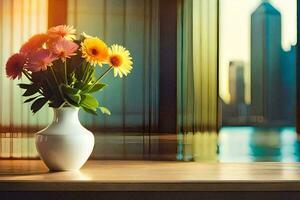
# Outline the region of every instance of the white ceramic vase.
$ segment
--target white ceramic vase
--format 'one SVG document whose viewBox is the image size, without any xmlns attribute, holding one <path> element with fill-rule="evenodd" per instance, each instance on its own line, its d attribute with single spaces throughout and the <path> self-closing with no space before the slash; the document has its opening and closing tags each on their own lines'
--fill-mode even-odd
<svg viewBox="0 0 300 200">
<path fill-rule="evenodd" d="M 58 109 L 54 109 L 54 118 L 52 123 L 46 128 L 36 134 L 36 147 L 41 159 L 42 159 L 48 168 L 52 171 L 79 170 L 87 160 L 92 152 L 94 145 L 94 135 L 88 130 L 82 126 L 80 122 L 78 117 L 78 113 L 79 109 L 71 107 L 63 107 Z"/>
</svg>

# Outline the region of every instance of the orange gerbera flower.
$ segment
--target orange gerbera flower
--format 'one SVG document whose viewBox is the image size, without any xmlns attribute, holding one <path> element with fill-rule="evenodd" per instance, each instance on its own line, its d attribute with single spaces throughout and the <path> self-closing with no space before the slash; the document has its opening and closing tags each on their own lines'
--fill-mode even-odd
<svg viewBox="0 0 300 200">
<path fill-rule="evenodd" d="M 99 38 L 95 37 L 89 37 L 85 39 L 84 40 L 81 44 L 82 57 L 93 66 L 97 65 L 102 66 L 102 64 L 107 62 L 109 54 L 107 45 L 101 40 Z"/>
<path fill-rule="evenodd" d="M 43 33 L 41 34 L 37 34 L 33 36 L 24 44 L 22 46 L 20 50 L 20 53 L 24 55 L 28 55 L 30 53 L 38 50 L 42 48 L 44 44 L 48 41 L 49 38 L 47 34 L 43 34 Z"/>
</svg>

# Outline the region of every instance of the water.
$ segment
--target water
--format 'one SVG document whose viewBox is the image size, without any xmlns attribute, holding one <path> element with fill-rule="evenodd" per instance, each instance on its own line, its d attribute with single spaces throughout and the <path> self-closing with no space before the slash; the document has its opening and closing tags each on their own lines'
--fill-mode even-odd
<svg viewBox="0 0 300 200">
<path fill-rule="evenodd" d="M 262 129 L 251 127 L 225 127 L 220 130 L 219 136 L 218 153 L 218 160 L 221 162 L 257 162 L 261 161 L 280 162 L 296 162 L 300 161 L 299 154 L 299 142 L 297 139 L 297 135 L 294 127 L 286 127 L 274 129 Z"/>
</svg>

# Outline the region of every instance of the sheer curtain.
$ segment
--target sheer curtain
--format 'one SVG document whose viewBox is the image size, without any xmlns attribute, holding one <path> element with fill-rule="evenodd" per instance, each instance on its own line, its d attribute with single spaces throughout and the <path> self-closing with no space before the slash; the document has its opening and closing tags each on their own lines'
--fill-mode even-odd
<svg viewBox="0 0 300 200">
<path fill-rule="evenodd" d="M 216 156 L 218 120 L 217 118 L 218 78 L 217 68 L 218 54 L 218 0 L 179 0 L 178 31 L 178 45 L 177 76 L 178 114 L 177 118 L 179 135 L 178 136 L 178 159 L 191 160 L 215 160 Z"/>
<path fill-rule="evenodd" d="M 85 32 L 91 35 L 100 37 L 109 45 L 116 43 L 124 46 L 130 50 L 134 61 L 133 70 L 131 74 L 127 77 L 122 79 L 113 77 L 112 73 L 107 76 L 103 81 L 109 85 L 97 97 L 102 105 L 106 106 L 110 109 L 112 114 L 109 116 L 102 115 L 98 116 L 92 116 L 81 112 L 81 121 L 84 123 L 98 135 L 96 142 L 94 156 L 98 158 L 108 157 L 119 158 L 144 158 L 157 151 L 155 145 L 150 142 L 155 138 L 154 134 L 158 128 L 159 100 L 159 0 L 68 0 L 68 24 L 74 25 L 77 29 L 78 33 Z M 102 72 L 106 69 L 98 68 L 98 72 Z"/>
<path fill-rule="evenodd" d="M 33 116 L 29 109 L 29 105 L 21 103 L 25 100 L 21 96 L 22 92 L 17 85 L 18 81 L 10 81 L 5 74 L 5 64 L 9 56 L 18 51 L 22 43 L 32 35 L 38 32 L 46 31 L 47 27 L 47 0 L 0 0 L 0 68 L 1 72 L 0 81 L 0 125 L 1 129 L 0 146 L 0 157 L 21 157 L 36 156 L 36 152 L 33 143 L 32 136 L 28 134 L 28 132 L 39 129 L 47 125 L 51 118 L 50 113 L 48 108 L 44 108 L 41 112 Z M 18 82 L 22 82 L 26 81 L 24 77 Z"/>
<path fill-rule="evenodd" d="M 158 114 L 158 101 L 159 87 L 158 83 L 159 67 L 159 44 L 158 1 L 142 0 L 68 0 L 68 23 L 77 27 L 78 33 L 85 32 L 101 38 L 106 41 L 108 45 L 116 43 L 126 46 L 130 51 L 134 60 L 134 68 L 131 74 L 127 77 L 122 79 L 113 77 L 112 73 L 103 81 L 108 83 L 108 87 L 98 96 L 103 105 L 107 106 L 112 112 L 112 116 L 93 116 L 82 114 L 82 120 L 87 124 L 93 125 L 96 130 L 105 130 L 114 129 L 111 131 L 116 131 L 121 130 L 138 132 L 147 130 L 148 128 L 157 126 Z M 99 68 L 99 72 L 106 70 Z"/>
</svg>

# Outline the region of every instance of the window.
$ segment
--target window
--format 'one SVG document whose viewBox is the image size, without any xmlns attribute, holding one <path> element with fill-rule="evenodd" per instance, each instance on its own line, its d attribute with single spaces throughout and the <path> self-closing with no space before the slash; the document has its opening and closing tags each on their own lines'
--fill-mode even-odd
<svg viewBox="0 0 300 200">
<path fill-rule="evenodd" d="M 110 87 L 97 96 L 112 111 L 112 115 L 95 117 L 81 112 L 80 116 L 82 123 L 96 134 L 96 142 L 93 158 L 144 159 L 217 160 L 217 150 L 221 161 L 284 160 L 298 160 L 295 129 L 296 87 L 297 0 L 205 0 L 201 1 L 191 0 L 151 0 L 52 0 L 48 1 L 0 0 L 0 47 L 0 62 L 2 66 L 11 52 L 17 51 L 21 43 L 32 34 L 44 31 L 50 26 L 61 24 L 70 24 L 75 26 L 79 33 L 84 31 L 104 39 L 109 45 L 115 42 L 122 44 L 130 49 L 134 59 L 135 67 L 131 75 L 125 79 L 115 80 L 111 75 L 105 78 Z M 37 156 L 34 146 L 33 133 L 47 125 L 52 117 L 51 109 L 46 108 L 39 114 L 32 116 L 27 105 L 22 104 L 21 92 L 15 83 L 1 76 L 0 121 L 1 128 L 0 147 L 0 156 L 8 158 L 32 158 Z M 233 145 L 237 143 L 244 145 Z"/>
<path fill-rule="evenodd" d="M 297 32 L 297 21 L 296 0 L 280 1 L 282 0 L 266 1 L 249 1 L 221 0 L 220 5 L 220 97 L 222 103 L 222 125 L 247 125 L 274 126 L 295 126 L 296 78 L 296 54 Z"/>
<path fill-rule="evenodd" d="M 221 141 L 227 141 L 226 145 L 220 146 L 220 159 L 227 160 L 236 160 L 293 161 L 298 160 L 298 146 L 296 140 L 295 126 L 296 118 L 296 55 L 297 33 L 297 0 L 246 0 L 242 1 L 234 0 L 220 0 L 220 18 L 219 25 L 220 31 L 219 62 L 219 86 L 221 122 L 222 126 L 220 133 Z"/>
</svg>

